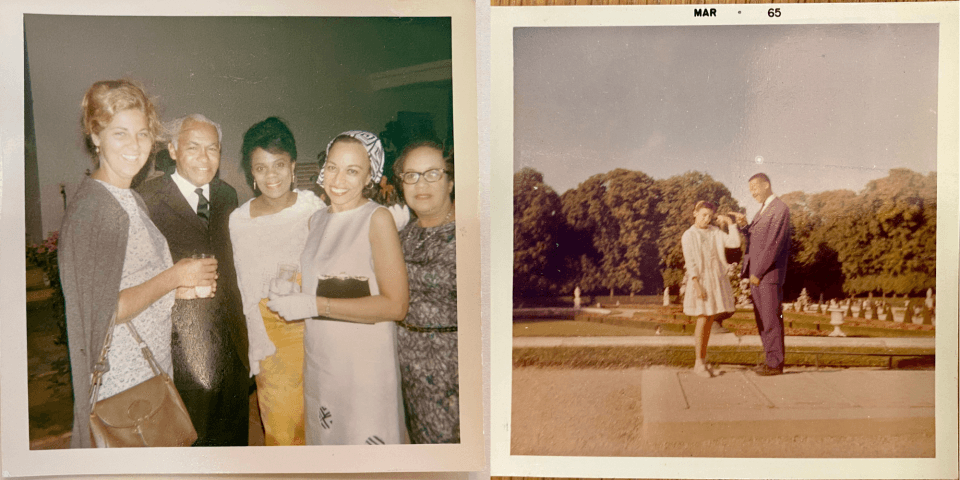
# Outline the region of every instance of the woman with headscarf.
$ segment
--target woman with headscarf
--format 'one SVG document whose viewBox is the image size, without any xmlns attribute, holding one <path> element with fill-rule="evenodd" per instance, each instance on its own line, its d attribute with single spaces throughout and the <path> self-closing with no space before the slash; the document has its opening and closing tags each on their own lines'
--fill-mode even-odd
<svg viewBox="0 0 960 480">
<path fill-rule="evenodd" d="M 318 182 L 330 199 L 330 206 L 320 209 L 310 220 L 310 232 L 301 259 L 303 293 L 272 297 L 267 306 L 288 320 L 308 318 L 304 339 L 305 355 L 304 384 L 307 443 L 320 445 L 397 444 L 405 441 L 396 347 L 396 321 L 404 319 L 408 306 L 408 290 L 406 270 L 394 218 L 388 210 L 372 200 L 383 172 L 384 159 L 381 141 L 370 132 L 348 130 L 329 142 Z"/>
<path fill-rule="evenodd" d="M 307 239 L 309 218 L 324 205 L 312 191 L 296 189 L 295 169 L 297 156 L 295 139 L 287 124 L 277 117 L 270 117 L 250 127 L 243 137 L 241 165 L 257 196 L 239 207 L 230 216 L 230 231 L 239 285 L 248 329 L 250 373 L 255 376 L 258 401 L 267 445 L 303 445 L 305 441 L 303 399 L 303 322 L 288 322 L 266 307 L 269 285 L 277 277 L 280 266 L 290 266 L 294 271 L 299 268 L 299 259 Z"/>
<path fill-rule="evenodd" d="M 735 223 L 725 215 L 717 216 L 717 222 L 729 228 L 726 233 L 711 224 L 717 207 L 712 202 L 698 201 L 694 208 L 694 224 L 682 235 L 681 240 L 685 263 L 687 280 L 683 308 L 685 315 L 697 317 L 697 321 L 694 334 L 695 348 L 695 364 L 693 372 L 702 377 L 709 378 L 716 375 L 705 360 L 707 347 L 713 322 L 719 322 L 733 315 L 735 311 L 735 303 L 732 288 L 726 274 L 728 266 L 725 257 L 725 248 L 740 248 L 740 235 Z"/>
<path fill-rule="evenodd" d="M 403 397 L 411 443 L 460 443 L 457 311 L 456 240 L 456 215 L 454 198 L 454 163 L 452 154 L 444 157 L 442 145 L 427 141 L 412 144 L 404 149 L 393 167 L 394 177 L 401 182 L 403 199 L 416 216 L 400 233 L 410 286 L 410 306 L 407 316 L 399 325 L 398 344 Z"/>
<path fill-rule="evenodd" d="M 174 264 L 165 238 L 150 219 L 142 198 L 130 188 L 133 179 L 147 162 L 161 127 L 155 107 L 139 85 L 129 80 L 98 81 L 86 92 L 82 104 L 82 124 L 88 147 L 94 157 L 96 168 L 90 176 L 83 178 L 65 214 L 60 236 L 58 261 L 66 305 L 68 338 L 74 393 L 74 424 L 70 447 L 92 447 L 89 423 L 92 406 L 90 400 L 91 377 L 113 318 L 116 323 L 98 396 L 94 401 L 105 399 L 156 376 L 126 324 L 132 325 L 149 348 L 158 365 L 173 379 L 171 348 L 172 323 L 171 314 L 175 296 L 197 286 L 215 286 L 216 259 L 184 259 Z"/>
</svg>

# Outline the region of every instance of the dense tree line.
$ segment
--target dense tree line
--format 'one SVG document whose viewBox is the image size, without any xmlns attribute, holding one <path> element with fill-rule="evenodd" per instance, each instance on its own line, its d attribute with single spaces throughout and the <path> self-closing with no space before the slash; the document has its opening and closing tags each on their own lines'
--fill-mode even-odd
<svg viewBox="0 0 960 480">
<path fill-rule="evenodd" d="M 578 284 L 585 294 L 655 294 L 668 285 L 675 291 L 683 278 L 684 263 L 679 239 L 692 222 L 692 209 L 697 200 L 713 201 L 721 213 L 741 209 L 727 187 L 703 172 L 689 172 L 658 181 L 641 172 L 619 169 L 590 177 L 575 188 L 560 195 L 544 182 L 542 174 L 526 167 L 514 175 L 514 293 L 515 297 L 569 295 Z M 840 190 L 809 194 L 794 192 L 780 196 L 789 205 L 794 234 L 785 297 L 794 299 L 804 287 L 815 298 L 822 293 L 828 299 L 863 293 L 890 294 L 920 293 L 935 284 L 936 248 L 936 174 L 922 175 L 906 169 L 893 169 L 887 177 L 870 182 L 861 193 Z M 728 260 L 736 261 L 743 252 L 728 252 Z"/>
</svg>

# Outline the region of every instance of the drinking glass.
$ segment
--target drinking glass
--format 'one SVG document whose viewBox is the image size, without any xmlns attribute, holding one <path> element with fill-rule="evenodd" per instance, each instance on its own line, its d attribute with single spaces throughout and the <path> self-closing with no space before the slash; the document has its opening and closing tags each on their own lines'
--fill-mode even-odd
<svg viewBox="0 0 960 480">
<path fill-rule="evenodd" d="M 212 287 L 209 285 L 204 286 L 198 285 L 194 287 L 197 298 L 209 298 L 212 294 Z M 211 258 L 215 258 L 214 254 L 201 253 L 196 254 L 192 254 L 191 258 L 200 259 Z"/>
<path fill-rule="evenodd" d="M 278 295 L 288 295 L 294 293 L 298 293 L 298 287 L 296 280 L 299 269 L 298 265 L 282 263 L 278 265 L 276 281 L 271 282 L 270 289 L 271 292 Z"/>
</svg>

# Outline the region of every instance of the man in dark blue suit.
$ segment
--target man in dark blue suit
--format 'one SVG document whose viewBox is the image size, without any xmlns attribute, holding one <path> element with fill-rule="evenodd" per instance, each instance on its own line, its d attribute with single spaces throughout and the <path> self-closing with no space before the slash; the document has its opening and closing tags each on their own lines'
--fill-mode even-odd
<svg viewBox="0 0 960 480">
<path fill-rule="evenodd" d="M 742 232 L 747 237 L 747 249 L 743 259 L 741 278 L 749 278 L 756 322 L 765 352 L 765 363 L 754 370 L 760 375 L 775 375 L 783 373 L 784 355 L 784 339 L 782 309 L 783 294 L 782 289 L 785 278 L 791 240 L 791 227 L 789 210 L 785 203 L 773 194 L 769 178 L 764 173 L 757 173 L 748 180 L 751 196 L 761 204 L 761 208 L 748 226 L 744 214 L 733 213 Z"/>
</svg>

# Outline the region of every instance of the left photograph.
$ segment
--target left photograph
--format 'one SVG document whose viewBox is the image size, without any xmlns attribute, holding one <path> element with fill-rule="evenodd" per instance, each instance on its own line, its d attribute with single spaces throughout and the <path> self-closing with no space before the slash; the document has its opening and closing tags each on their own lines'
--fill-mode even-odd
<svg viewBox="0 0 960 480">
<path fill-rule="evenodd" d="M 461 403 L 461 383 L 479 391 L 478 371 L 481 359 L 463 356 L 459 343 L 479 344 L 479 318 L 458 319 L 458 218 L 475 223 L 477 214 L 457 207 L 454 117 L 461 115 L 454 97 L 452 17 L 231 17 L 92 16 L 24 14 L 24 233 L 26 240 L 26 348 L 29 451 L 138 447 L 355 446 L 359 455 L 391 445 L 446 444 L 481 452 L 479 426 L 479 402 Z M 468 135 L 460 170 L 475 172 L 476 142 Z M 356 466 L 341 471 L 377 471 L 378 467 Z"/>
</svg>

